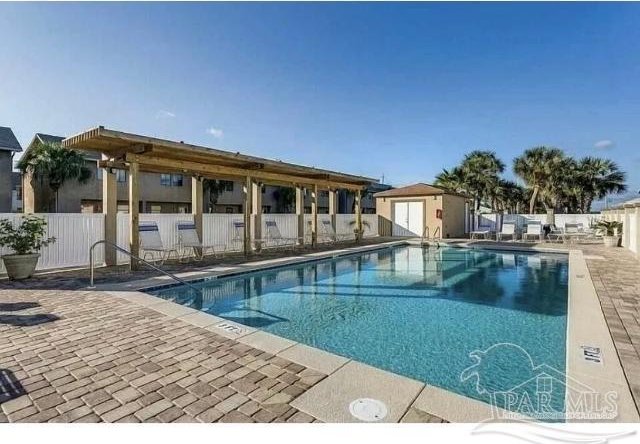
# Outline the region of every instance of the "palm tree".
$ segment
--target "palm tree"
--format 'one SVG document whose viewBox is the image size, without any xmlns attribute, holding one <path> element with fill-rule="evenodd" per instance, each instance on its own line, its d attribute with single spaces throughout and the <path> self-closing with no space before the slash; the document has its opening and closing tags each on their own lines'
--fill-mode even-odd
<svg viewBox="0 0 640 444">
<path fill-rule="evenodd" d="M 287 213 L 291 211 L 291 207 L 295 201 L 296 192 L 294 188 L 288 187 L 277 187 L 273 192 L 273 196 L 277 203 L 278 211 Z"/>
<path fill-rule="evenodd" d="M 42 182 L 47 182 L 49 187 L 55 194 L 55 212 L 58 212 L 58 193 L 61 186 L 66 182 L 72 180 L 76 180 L 82 184 L 86 183 L 91 177 L 91 171 L 86 165 L 86 160 L 84 156 L 77 151 L 65 148 L 59 143 L 46 142 L 36 144 L 26 155 L 21 158 L 17 165 L 19 170 L 24 174 L 30 173 L 34 179 L 38 179 Z"/>
<path fill-rule="evenodd" d="M 221 193 L 227 189 L 227 181 L 223 180 L 209 179 L 203 179 L 203 191 L 207 192 L 208 196 L 208 211 L 209 213 L 213 212 L 213 208 L 214 208 Z"/>
<path fill-rule="evenodd" d="M 586 213 L 590 212 L 592 203 L 594 199 L 601 199 L 611 193 L 621 193 L 627 190 L 625 182 L 626 174 L 620 170 L 617 164 L 611 160 L 588 156 L 583 158 L 578 161 L 578 180 L 580 187 L 580 191 L 578 195 L 578 208 L 582 213 Z"/>
<path fill-rule="evenodd" d="M 451 170 L 444 169 L 441 173 L 436 176 L 434 184 L 435 185 L 457 193 L 467 194 L 469 191 L 465 182 L 464 173 L 460 167 L 455 167 Z"/>
<path fill-rule="evenodd" d="M 554 188 L 549 186 L 555 173 L 556 177 L 564 158 L 563 152 L 557 148 L 540 146 L 526 150 L 520 157 L 514 159 L 513 169 L 516 175 L 523 179 L 528 187 L 532 190 L 529 206 L 529 212 L 534 213 L 539 196 L 543 190 L 549 194 L 550 190 Z"/>
</svg>

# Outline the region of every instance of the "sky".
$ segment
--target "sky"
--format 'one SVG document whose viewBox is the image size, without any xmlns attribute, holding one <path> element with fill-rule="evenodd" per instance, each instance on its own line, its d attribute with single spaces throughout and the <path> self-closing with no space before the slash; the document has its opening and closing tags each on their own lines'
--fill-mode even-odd
<svg viewBox="0 0 640 444">
<path fill-rule="evenodd" d="M 394 4 L 371 3 L 275 4 L 238 3 L 34 4 L 1 3 L 0 8 L 0 126 L 11 126 L 24 147 L 37 132 L 68 136 L 99 125 L 115 129 L 373 177 L 397 186 L 433 179 L 444 168 L 453 168 L 471 149 L 492 149 L 511 169 L 512 159 L 530 146 L 553 145 L 576 157 L 591 155 L 613 158 L 628 174 L 629 188 L 636 194 L 640 188 L 640 3 Z"/>
</svg>

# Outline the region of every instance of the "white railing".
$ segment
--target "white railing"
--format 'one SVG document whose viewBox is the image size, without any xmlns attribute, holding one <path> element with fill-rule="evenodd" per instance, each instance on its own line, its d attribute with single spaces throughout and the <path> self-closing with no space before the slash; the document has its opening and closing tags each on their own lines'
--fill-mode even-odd
<svg viewBox="0 0 640 444">
<path fill-rule="evenodd" d="M 57 238 L 56 242 L 42 249 L 37 269 L 42 270 L 60 268 L 89 266 L 89 249 L 92 244 L 104 238 L 104 214 L 78 214 L 60 213 L 58 214 L 37 214 L 47 220 L 47 236 Z M 203 214 L 203 244 L 225 247 L 229 251 L 242 249 L 242 242 L 234 242 L 235 233 L 232 222 L 244 220 L 242 214 L 216 214 Z M 140 214 L 140 222 L 155 221 L 159 228 L 161 238 L 165 248 L 180 248 L 177 227 L 178 222 L 194 220 L 192 214 Z M 297 237 L 297 218 L 295 214 L 271 214 L 262 215 L 263 233 L 266 233 L 265 221 L 275 221 L 283 237 Z M 129 251 L 129 219 L 127 213 L 118 213 L 117 218 L 117 245 Z M 353 234 L 355 214 L 340 214 L 336 216 L 337 222 L 336 233 L 341 234 Z M 362 214 L 366 237 L 376 236 L 378 232 L 378 215 Z M 98 246 L 95 251 L 95 264 L 104 262 L 104 246 Z M 13 213 L 0 214 L 0 218 L 8 218 L 15 224 L 23 215 Z M 124 254 L 118 253 L 117 257 L 120 264 L 127 263 L 130 259 Z M 318 214 L 318 221 L 330 220 L 329 214 Z M 11 253 L 9 249 L 0 247 L 0 255 Z M 0 260 L 0 273 L 6 272 Z M 305 215 L 305 220 L 310 220 L 311 215 Z"/>
<path fill-rule="evenodd" d="M 36 214 L 36 216 L 44 218 L 47 223 L 47 237 L 55 237 L 57 241 L 40 250 L 41 256 L 38 262 L 38 269 L 42 270 L 66 267 L 87 266 L 89 262 L 89 249 L 92 244 L 104 238 L 104 218 L 102 214 L 73 214 L 62 213 L 58 214 Z M 10 219 L 14 224 L 19 223 L 22 214 L 0 214 L 0 219 Z M 101 248 L 96 254 L 96 262 L 104 260 L 103 252 Z M 0 255 L 12 253 L 8 248 L 0 248 Z M 0 273 L 5 273 L 4 264 L 0 260 Z"/>
</svg>

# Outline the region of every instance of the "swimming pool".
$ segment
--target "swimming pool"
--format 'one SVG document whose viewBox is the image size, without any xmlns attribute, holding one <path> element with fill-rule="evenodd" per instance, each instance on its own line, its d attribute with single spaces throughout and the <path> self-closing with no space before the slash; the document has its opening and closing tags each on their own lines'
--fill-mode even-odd
<svg viewBox="0 0 640 444">
<path fill-rule="evenodd" d="M 533 365 L 545 364 L 561 372 L 565 371 L 568 277 L 568 260 L 566 255 L 481 250 L 458 248 L 425 249 L 414 246 L 403 246 L 225 278 L 206 280 L 193 284 L 202 290 L 202 297 L 195 297 L 184 285 L 151 291 L 156 295 L 224 318 L 350 358 L 473 398 L 488 402 L 491 391 L 506 390 L 527 379 L 532 371 L 520 356 L 513 356 L 513 347 L 480 363 L 470 354 L 506 343 L 514 345 L 529 356 Z M 555 390 L 550 403 L 556 411 L 564 409 L 564 390 Z M 479 390 L 479 383 L 488 391 Z"/>
</svg>

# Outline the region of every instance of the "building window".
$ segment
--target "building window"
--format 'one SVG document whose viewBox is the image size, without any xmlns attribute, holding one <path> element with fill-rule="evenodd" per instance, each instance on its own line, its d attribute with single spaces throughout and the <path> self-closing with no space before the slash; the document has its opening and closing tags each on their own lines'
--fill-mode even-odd
<svg viewBox="0 0 640 444">
<path fill-rule="evenodd" d="M 160 182 L 161 186 L 174 186 L 178 187 L 179 186 L 183 186 L 183 175 L 181 174 L 161 174 L 160 177 Z"/>
<path fill-rule="evenodd" d="M 169 174 L 161 174 L 160 177 L 160 182 L 161 186 L 171 186 L 171 175 Z"/>
<path fill-rule="evenodd" d="M 21 185 L 17 185 L 15 189 L 16 191 L 16 197 L 18 201 L 21 201 L 23 197 L 22 188 L 22 186 Z"/>
<path fill-rule="evenodd" d="M 225 213 L 232 214 L 230 213 L 234 213 L 234 208 L 232 207 L 225 207 Z"/>
<path fill-rule="evenodd" d="M 152 204 L 151 207 L 151 213 L 154 214 L 158 214 L 162 213 L 162 206 L 160 205 Z"/>
<path fill-rule="evenodd" d="M 97 180 L 102 180 L 103 178 L 103 168 L 97 168 L 96 175 Z"/>
<path fill-rule="evenodd" d="M 222 189 L 222 191 L 233 192 L 234 188 L 234 183 L 233 181 L 221 180 L 220 182 Z"/>
<path fill-rule="evenodd" d="M 179 214 L 186 214 L 190 212 L 190 205 L 188 204 L 179 204 L 177 209 Z"/>
<path fill-rule="evenodd" d="M 269 212 L 270 214 L 271 206 L 266 205 L 268 206 L 262 206 L 262 213 L 268 214 Z"/>
<path fill-rule="evenodd" d="M 119 169 L 115 171 L 116 177 L 117 182 L 123 183 L 126 182 L 126 171 L 124 170 L 119 170 Z"/>
</svg>

